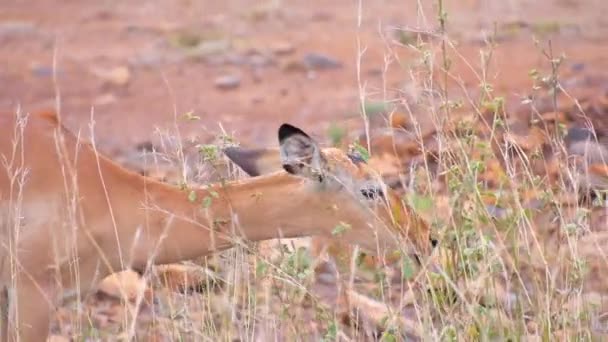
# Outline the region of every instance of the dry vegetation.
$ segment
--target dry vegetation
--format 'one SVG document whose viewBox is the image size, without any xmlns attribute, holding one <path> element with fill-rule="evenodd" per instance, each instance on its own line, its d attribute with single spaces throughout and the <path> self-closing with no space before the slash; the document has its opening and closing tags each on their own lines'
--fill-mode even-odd
<svg viewBox="0 0 608 342">
<path fill-rule="evenodd" d="M 52 325 L 53 339 L 96 340 L 270 341 L 431 340 L 604 340 L 608 331 L 608 279 L 608 219 L 601 191 L 608 183 L 608 167 L 604 161 L 608 128 L 608 74 L 592 66 L 575 66 L 546 38 L 560 23 L 506 26 L 488 35 L 478 49 L 480 61 L 472 62 L 459 54 L 458 45 L 450 30 L 450 14 L 439 0 L 434 5 L 435 31 L 403 30 L 386 45 L 386 60 L 397 53 L 391 50 L 406 47 L 414 56 L 403 73 L 406 89 L 383 89 L 368 95 L 364 82 L 359 82 L 359 116 L 334 121 L 327 131 L 326 144 L 358 150 L 383 176 L 387 185 L 401 192 L 404 200 L 430 223 L 438 243 L 432 259 L 436 267 L 418 267 L 416 261 L 397 255 L 381 260 L 367 256 L 361 250 L 338 244 L 340 231 L 336 229 L 336 240 L 324 246 L 306 239 L 243 245 L 210 257 L 178 265 L 158 266 L 142 278 L 129 270 L 104 281 L 99 290 L 82 302 L 72 301 L 60 308 Z M 238 144 L 238 138 L 223 132 L 205 143 L 190 143 L 172 133 L 161 133 L 155 146 L 139 146 L 137 153 L 116 159 L 148 176 L 187 186 L 246 176 L 220 153 L 226 145 Z M 528 29 L 537 49 L 526 53 L 537 55 L 541 68 L 532 70 L 494 70 L 493 61 L 496 45 L 514 30 Z M 491 76 L 496 72 L 526 74 L 533 87 L 509 90 L 521 97 L 516 101 L 494 89 Z M 469 65 L 467 72 L 475 75 L 478 86 L 472 87 L 453 72 L 452 63 Z M 263 8 L 250 14 L 262 18 L 274 10 Z M 191 113 L 178 118 L 196 122 L 199 118 Z"/>
</svg>

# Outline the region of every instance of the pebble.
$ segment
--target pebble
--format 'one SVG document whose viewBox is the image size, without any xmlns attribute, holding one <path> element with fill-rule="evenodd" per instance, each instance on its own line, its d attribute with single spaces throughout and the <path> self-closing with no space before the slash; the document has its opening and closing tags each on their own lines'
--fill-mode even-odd
<svg viewBox="0 0 608 342">
<path fill-rule="evenodd" d="M 254 54 L 248 57 L 248 63 L 253 67 L 265 67 L 270 66 L 274 64 L 274 60 L 271 58 L 265 55 L 259 54 Z"/>
<path fill-rule="evenodd" d="M 34 24 L 30 22 L 20 21 L 8 21 L 0 23 L 0 37 L 4 37 L 30 34 L 36 32 L 37 28 Z"/>
<path fill-rule="evenodd" d="M 123 86 L 129 83 L 131 77 L 131 73 L 128 67 L 124 66 L 120 66 L 107 70 L 106 69 L 94 68 L 92 70 L 93 74 L 94 74 L 105 81 L 113 85 L 119 86 Z"/>
<path fill-rule="evenodd" d="M 289 55 L 295 52 L 295 47 L 291 44 L 288 42 L 277 42 L 270 47 L 270 49 L 275 55 L 280 56 Z"/>
<path fill-rule="evenodd" d="M 311 16 L 311 20 L 314 21 L 321 22 L 319 21 L 327 22 L 325 21 L 330 21 L 333 19 L 333 15 L 331 12 L 325 11 L 315 11 Z"/>
<path fill-rule="evenodd" d="M 503 219 L 507 218 L 509 214 L 508 210 L 492 205 L 486 205 L 486 209 L 491 217 L 497 219 Z"/>
<path fill-rule="evenodd" d="M 575 63 L 571 66 L 571 70 L 576 72 L 580 72 L 584 70 L 585 68 L 585 63 L 577 62 L 579 63 Z"/>
<path fill-rule="evenodd" d="M 117 98 L 114 94 L 108 93 L 96 97 L 93 102 L 96 106 L 103 106 L 112 104 L 117 102 Z"/>
<path fill-rule="evenodd" d="M 303 58 L 303 64 L 309 69 L 323 70 L 340 68 L 343 64 L 334 58 L 324 54 L 318 53 L 307 53 Z"/>
<path fill-rule="evenodd" d="M 129 301 L 134 301 L 140 293 L 146 290 L 147 286 L 146 282 L 136 273 L 132 271 L 122 271 L 124 272 L 115 273 L 105 278 L 98 286 L 97 291 L 105 295 L 113 298 L 122 299 Z"/>
<path fill-rule="evenodd" d="M 240 76 L 236 75 L 224 75 L 220 76 L 215 79 L 214 83 L 217 88 L 225 90 L 232 89 L 236 88 L 240 86 L 241 80 Z"/>
<path fill-rule="evenodd" d="M 34 75 L 38 77 L 52 77 L 53 75 L 53 70 L 52 66 L 40 65 L 36 65 L 31 67 L 31 70 Z"/>
<path fill-rule="evenodd" d="M 109 71 L 107 75 L 107 80 L 111 83 L 115 85 L 123 86 L 127 84 L 131 78 L 131 73 L 128 67 L 124 66 L 120 66 L 122 67 L 117 67 Z"/>
</svg>

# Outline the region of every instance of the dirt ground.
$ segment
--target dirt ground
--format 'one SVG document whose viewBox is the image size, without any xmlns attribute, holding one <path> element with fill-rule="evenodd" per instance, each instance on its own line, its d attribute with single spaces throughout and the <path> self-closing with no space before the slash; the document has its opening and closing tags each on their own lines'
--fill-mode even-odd
<svg viewBox="0 0 608 342">
<path fill-rule="evenodd" d="M 332 1 L 308 0 L 279 1 L 207 0 L 151 1 L 4 0 L 0 4 L 0 111 L 31 111 L 47 108 L 59 108 L 67 128 L 89 132 L 89 122 L 94 118 L 95 139 L 107 153 L 117 156 L 148 142 L 158 143 L 157 129 L 179 131 L 183 141 L 208 142 L 223 134 L 230 134 L 246 146 L 272 146 L 276 145 L 276 128 L 285 121 L 302 127 L 328 142 L 330 127 L 354 121 L 356 129 L 362 129 L 361 103 L 390 103 L 408 107 L 426 90 L 446 86 L 442 70 L 444 50 L 450 64 L 447 86 L 450 100 L 467 102 L 467 97 L 477 98 L 482 83 L 492 84 L 493 95 L 505 97 L 507 105 L 514 109 L 533 89 L 532 70 L 550 71 L 550 60 L 541 52 L 550 46 L 554 56 L 566 56 L 559 75 L 594 74 L 608 70 L 608 3 L 604 0 L 472 0 L 446 1 L 447 24 L 445 36 L 439 28 L 437 1 L 392 0 Z M 491 51 L 491 62 L 483 68 L 481 51 Z M 416 114 L 422 118 L 430 115 L 419 107 Z M 427 78 L 428 66 L 433 66 L 434 74 Z"/>
<path fill-rule="evenodd" d="M 174 128 L 174 118 L 190 112 L 199 117 L 199 121 L 178 120 L 180 130 L 185 137 L 199 137 L 203 141 L 221 132 L 219 125 L 246 144 L 275 144 L 275 129 L 283 122 L 295 123 L 323 136 L 331 123 L 360 115 L 360 98 L 395 100 L 395 93 L 406 90 L 417 77 L 410 70 L 421 63 L 423 53 L 430 53 L 434 64 L 441 65 L 436 5 L 426 2 L 419 9 L 417 1 L 361 1 L 360 12 L 357 1 L 185 1 L 26 1 L 6 0 L 0 6 L 0 85 L 0 110 L 8 111 L 20 106 L 24 111 L 52 107 L 58 103 L 67 125 L 75 130 L 94 115 L 97 141 L 126 146 L 153 139 L 154 128 Z M 555 55 L 564 54 L 568 59 L 564 71 L 573 66 L 606 69 L 607 57 L 608 5 L 600 0 L 488 1 L 471 0 L 451 2 L 447 5 L 449 39 L 458 46 L 446 48 L 452 60 L 450 87 L 457 88 L 456 79 L 474 93 L 480 84 L 480 49 L 484 47 L 484 36 L 496 29 L 497 42 L 487 76 L 496 93 L 516 100 L 530 90 L 532 85 L 528 72 L 532 69 L 546 70 L 550 64 L 533 42 L 536 36 L 542 47 L 551 38 Z M 338 68 L 317 69 L 305 63 L 305 54 L 321 54 L 340 64 Z M 239 85 L 229 89 L 220 88 L 215 81 L 221 77 L 240 77 Z M 415 43 L 417 31 L 423 32 L 425 40 L 434 39 L 432 43 L 420 49 L 405 45 Z"/>
</svg>

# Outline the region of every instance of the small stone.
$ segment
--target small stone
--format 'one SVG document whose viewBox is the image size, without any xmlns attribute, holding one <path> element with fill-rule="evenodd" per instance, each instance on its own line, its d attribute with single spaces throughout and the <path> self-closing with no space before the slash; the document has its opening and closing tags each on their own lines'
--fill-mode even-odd
<svg viewBox="0 0 608 342">
<path fill-rule="evenodd" d="M 584 64 L 586 63 L 578 62 L 576 63 L 575 63 L 571 66 L 571 70 L 576 72 L 580 72 L 584 70 L 586 65 Z"/>
<path fill-rule="evenodd" d="M 231 46 L 229 41 L 224 39 L 218 39 L 216 40 L 209 40 L 201 42 L 190 50 L 188 50 L 188 55 L 193 56 L 207 56 L 211 55 L 224 53 L 229 50 L 230 46 Z"/>
<path fill-rule="evenodd" d="M 280 42 L 273 44 L 270 48 L 270 49 L 275 55 L 280 56 L 289 55 L 295 52 L 295 47 L 291 44 L 288 42 Z"/>
<path fill-rule="evenodd" d="M 225 90 L 234 89 L 240 86 L 241 79 L 240 76 L 236 75 L 223 75 L 218 77 L 217 77 L 214 82 L 215 86 L 220 89 Z"/>
<path fill-rule="evenodd" d="M 252 78 L 255 83 L 259 83 L 261 82 L 263 78 L 263 74 L 262 69 L 258 67 L 254 67 L 252 71 Z"/>
<path fill-rule="evenodd" d="M 383 70 L 379 68 L 371 68 L 366 71 L 367 75 L 375 77 L 382 76 L 383 72 Z"/>
<path fill-rule="evenodd" d="M 274 64 L 274 63 L 273 59 L 267 56 L 260 54 L 255 54 L 248 57 L 248 63 L 253 67 L 257 67 L 257 68 L 270 66 Z"/>
<path fill-rule="evenodd" d="M 37 28 L 34 23 L 23 21 L 8 21 L 0 23 L 0 38 L 12 36 L 19 36 L 31 34 L 36 32 Z"/>
<path fill-rule="evenodd" d="M 150 51 L 150 53 L 142 53 L 135 56 L 129 59 L 129 63 L 133 66 L 137 66 L 150 67 L 161 65 L 164 61 L 163 56 L 157 51 Z"/>
<path fill-rule="evenodd" d="M 305 66 L 301 61 L 297 60 L 289 60 L 285 62 L 282 65 L 281 69 L 286 72 L 301 72 L 306 71 L 306 67 Z"/>
<path fill-rule="evenodd" d="M 128 67 L 123 66 L 112 69 L 108 74 L 108 81 L 116 85 L 122 86 L 126 85 L 129 81 L 131 76 L 131 73 Z"/>
<path fill-rule="evenodd" d="M 506 209 L 494 205 L 486 204 L 486 209 L 491 217 L 497 219 L 503 219 L 507 218 L 509 213 Z"/>
<path fill-rule="evenodd" d="M 106 82 L 113 85 L 120 86 L 124 86 L 129 83 L 131 77 L 131 73 L 128 67 L 124 66 L 120 66 L 108 70 L 106 69 L 93 68 L 92 72 L 97 76 L 102 79 Z"/>
<path fill-rule="evenodd" d="M 333 16 L 331 12 L 320 10 L 322 11 L 317 11 L 312 14 L 311 16 L 311 20 L 320 22 L 323 21 L 323 22 L 332 20 L 333 18 Z"/>
<path fill-rule="evenodd" d="M 53 69 L 51 66 L 41 65 L 35 65 L 31 67 L 31 70 L 34 75 L 38 77 L 42 77 L 44 78 L 53 76 Z"/>
<path fill-rule="evenodd" d="M 117 99 L 115 95 L 110 93 L 106 93 L 96 97 L 93 102 L 96 106 L 102 106 L 112 104 L 117 102 Z"/>
<path fill-rule="evenodd" d="M 237 66 L 241 66 L 247 63 L 247 58 L 241 54 L 234 53 L 230 53 L 230 54 L 225 55 L 225 61 L 230 64 Z"/>
<path fill-rule="evenodd" d="M 140 294 L 144 294 L 147 288 L 145 280 L 141 278 L 138 274 L 132 271 L 122 271 L 124 272 L 115 273 L 105 278 L 100 284 L 98 288 L 98 292 L 110 297 L 115 298 L 122 299 L 126 301 L 134 301 Z"/>
<path fill-rule="evenodd" d="M 309 69 L 323 70 L 340 68 L 342 65 L 339 61 L 332 57 L 323 54 L 317 53 L 307 53 L 303 58 L 303 64 Z"/>
</svg>

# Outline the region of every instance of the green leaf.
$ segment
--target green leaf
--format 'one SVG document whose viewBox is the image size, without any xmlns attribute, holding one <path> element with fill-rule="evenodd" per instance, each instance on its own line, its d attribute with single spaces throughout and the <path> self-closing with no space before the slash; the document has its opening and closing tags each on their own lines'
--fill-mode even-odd
<svg viewBox="0 0 608 342">
<path fill-rule="evenodd" d="M 410 193 L 409 197 L 409 201 L 411 204 L 415 211 L 426 211 L 432 208 L 433 204 L 433 199 L 429 196 L 420 195 L 415 193 Z"/>
<path fill-rule="evenodd" d="M 199 144 L 197 146 L 199 153 L 203 158 L 204 161 L 213 161 L 217 160 L 219 153 L 218 147 L 214 145 L 210 144 Z"/>
<path fill-rule="evenodd" d="M 340 222 L 332 231 L 332 235 L 337 236 L 335 235 L 339 235 L 352 228 L 351 225 L 343 222 Z"/>
<path fill-rule="evenodd" d="M 370 154 L 365 147 L 361 146 L 358 142 L 354 142 L 351 146 L 351 149 L 355 152 L 359 154 L 362 159 L 366 162 L 368 162 L 370 158 Z"/>
<path fill-rule="evenodd" d="M 264 261 L 263 260 L 259 260 L 257 263 L 256 268 L 256 276 L 259 277 L 264 276 L 266 273 L 268 268 L 268 264 Z"/>
<path fill-rule="evenodd" d="M 213 200 L 212 197 L 208 196 L 206 196 L 203 200 L 202 204 L 203 208 L 207 209 L 208 208 L 212 205 Z"/>
<path fill-rule="evenodd" d="M 365 113 L 368 117 L 373 116 L 377 114 L 382 113 L 387 111 L 392 107 L 390 103 L 383 101 L 365 101 L 364 103 L 364 107 Z"/>
<path fill-rule="evenodd" d="M 391 331 L 385 331 L 382 336 L 381 341 L 392 342 L 397 342 L 397 338 L 393 332 Z"/>
<path fill-rule="evenodd" d="M 192 191 L 189 192 L 188 196 L 188 200 L 191 202 L 195 202 L 197 198 L 196 192 L 192 190 Z"/>
<path fill-rule="evenodd" d="M 181 116 L 186 120 L 191 121 L 200 120 L 200 117 L 195 115 L 193 111 L 190 111 L 186 113 Z"/>
<path fill-rule="evenodd" d="M 332 146 L 339 146 L 342 142 L 347 133 L 345 128 L 337 124 L 332 122 L 328 130 L 328 133 Z"/>
<path fill-rule="evenodd" d="M 405 280 L 409 280 L 413 278 L 415 274 L 414 264 L 411 259 L 410 257 L 404 255 L 402 258 L 402 266 L 401 264 L 402 278 Z"/>
<path fill-rule="evenodd" d="M 337 337 L 338 329 L 338 327 L 335 321 L 332 321 L 328 327 L 327 333 L 325 335 L 322 340 L 325 341 L 335 341 Z"/>
</svg>

